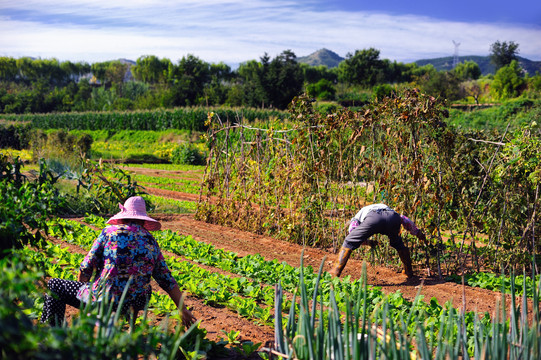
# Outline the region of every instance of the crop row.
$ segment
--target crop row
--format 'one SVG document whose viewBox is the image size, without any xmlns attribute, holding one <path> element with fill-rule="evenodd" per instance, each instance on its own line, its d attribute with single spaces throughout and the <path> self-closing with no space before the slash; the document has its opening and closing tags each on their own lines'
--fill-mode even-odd
<svg viewBox="0 0 541 360">
<path fill-rule="evenodd" d="M 232 277 L 209 271 L 189 262 L 183 261 L 177 258 L 169 258 L 167 262 L 170 269 L 181 289 L 189 291 L 193 295 L 203 299 L 206 304 L 213 305 L 223 305 L 252 320 L 270 325 L 270 319 L 273 312 L 274 290 L 270 287 L 262 287 L 258 284 L 245 278 Z M 88 251 L 99 232 L 79 223 L 60 220 L 61 226 L 52 225 L 49 230 L 50 235 L 80 246 Z M 165 314 L 174 309 L 174 305 L 167 295 L 162 295 L 153 292 L 150 304 L 151 308 L 157 304 L 158 314 Z M 72 260 L 72 266 L 78 266 L 83 258 L 76 258 Z M 65 254 L 54 254 L 54 258 L 65 260 Z"/>
<path fill-rule="evenodd" d="M 474 287 L 478 287 L 494 291 L 503 291 L 508 294 L 511 293 L 511 278 L 508 276 L 491 273 L 479 272 L 480 273 L 467 274 L 463 277 L 466 285 Z M 533 298 L 534 290 L 541 280 L 540 276 L 536 275 L 535 280 L 531 277 L 523 275 L 517 275 L 515 278 L 515 293 L 521 296 L 525 291 L 527 298 Z M 460 276 L 453 275 L 448 278 L 454 282 L 461 283 L 462 279 Z"/>
<path fill-rule="evenodd" d="M 155 206 L 157 210 L 161 212 L 166 212 L 162 210 L 166 208 L 171 212 L 176 214 L 194 212 L 198 203 L 190 201 L 179 200 L 152 195 L 146 194 L 145 198 L 151 201 L 151 203 Z"/>
<path fill-rule="evenodd" d="M 201 185 L 199 180 L 195 180 L 197 181 L 183 179 L 162 177 L 156 176 L 150 176 L 146 175 L 136 174 L 133 178 L 141 185 L 154 187 L 167 190 L 171 190 L 194 194 L 199 194 L 200 189 Z"/>
<path fill-rule="evenodd" d="M 183 171 L 181 172 L 196 174 L 199 179 L 203 176 L 204 168 L 206 167 L 199 165 L 173 164 L 130 164 L 124 166 L 131 167 L 149 169 L 163 170 L 174 171 Z"/>
<path fill-rule="evenodd" d="M 284 262 L 280 263 L 276 260 L 268 261 L 258 254 L 251 254 L 240 258 L 234 253 L 219 249 L 212 245 L 196 241 L 190 236 L 183 236 L 168 230 L 155 232 L 154 235 L 162 248 L 185 258 L 211 266 L 252 279 L 263 284 L 273 285 L 279 283 L 284 290 L 293 293 L 297 292 L 301 270 L 308 293 L 313 292 L 318 281 L 318 275 L 311 266 L 302 269 L 293 267 Z M 319 284 L 322 304 L 326 306 L 331 306 L 331 291 L 333 294 L 332 301 L 336 301 L 338 308 L 343 312 L 347 311 L 348 299 L 355 298 L 359 292 L 363 292 L 367 303 L 366 311 L 375 314 L 381 311 L 381 303 L 389 304 L 392 311 L 390 315 L 397 321 L 401 318 L 408 318 L 413 321 L 413 317 L 409 316 L 409 312 L 422 313 L 426 322 L 434 325 L 434 332 L 430 336 L 436 336 L 442 315 L 452 310 L 451 304 L 440 305 L 434 297 L 429 303 L 418 301 L 413 303 L 405 299 L 399 291 L 386 296 L 379 287 L 366 286 L 361 278 L 353 281 L 348 277 L 341 279 L 333 277 L 327 273 L 323 273 Z M 89 216 L 85 221 L 100 227 L 104 226 L 104 219 L 96 216 Z M 464 315 L 469 321 L 473 321 L 474 313 L 468 313 Z M 412 332 L 416 328 L 413 322 L 408 325 Z M 489 317 L 486 313 L 482 321 L 489 321 Z M 469 332 L 473 329 L 470 325 Z"/>
<path fill-rule="evenodd" d="M 283 120 L 289 115 L 285 112 L 276 110 L 267 110 L 244 108 L 235 109 L 194 107 L 190 108 L 162 109 L 143 111 L 109 112 L 60 113 L 42 114 L 4 115 L 5 119 L 13 121 L 31 122 L 32 127 L 44 129 L 91 130 L 107 129 L 112 130 L 148 130 L 161 131 L 169 129 L 182 129 L 196 131 L 204 131 L 209 112 L 213 112 L 224 121 L 238 122 L 240 118 L 250 122 L 261 120 L 279 119 Z"/>
<path fill-rule="evenodd" d="M 351 299 L 363 298 L 362 313 L 369 316 L 376 322 L 383 318 L 390 319 L 398 324 L 402 324 L 403 329 L 412 336 L 421 336 L 418 332 L 419 321 L 425 325 L 421 341 L 425 338 L 430 342 L 453 333 L 458 336 L 457 331 L 463 331 L 460 335 L 468 339 L 479 338 L 479 329 L 490 332 L 490 317 L 487 313 L 481 320 L 472 311 L 461 315 L 465 326 L 460 330 L 446 323 L 457 311 L 447 304 L 444 309 L 433 298 L 428 305 L 418 299 L 412 303 L 404 299 L 399 292 L 384 297 L 379 288 L 369 288 L 361 279 L 350 283 L 348 279 L 336 279 L 327 274 L 321 274 L 319 279 L 310 267 L 295 269 L 284 263 L 278 265 L 276 261 L 266 261 L 259 255 L 249 255 L 239 259 L 236 254 L 219 249 L 211 245 L 195 241 L 189 236 L 181 236 L 169 231 L 160 231 L 154 233 L 162 248 L 183 256 L 189 259 L 243 275 L 250 273 L 253 280 L 273 284 L 279 283 L 296 293 L 296 288 L 300 286 L 306 294 L 315 291 L 319 285 L 319 302 L 321 307 L 332 307 L 346 314 L 351 304 Z M 62 226 L 57 226 L 57 230 L 65 234 L 64 238 L 91 244 L 98 232 L 78 222 L 59 220 Z M 177 264 L 187 264 L 185 261 L 168 259 L 168 263 L 178 279 L 183 283 L 183 275 L 191 279 L 195 271 L 193 267 L 182 268 Z M 91 215 L 86 221 L 100 227 L 104 227 L 104 219 Z M 201 292 L 197 295 L 197 289 L 193 288 L 195 295 L 203 297 L 217 294 Z M 216 283 L 214 290 L 224 287 L 224 283 Z M 264 301 L 272 304 L 271 292 Z M 468 343 L 468 348 L 473 349 L 476 343 Z M 292 280 L 287 274 L 296 274 Z M 322 311 L 318 317 L 325 317 Z M 85 233 L 89 236 L 79 236 Z M 246 279 L 239 281 L 250 282 Z"/>
</svg>

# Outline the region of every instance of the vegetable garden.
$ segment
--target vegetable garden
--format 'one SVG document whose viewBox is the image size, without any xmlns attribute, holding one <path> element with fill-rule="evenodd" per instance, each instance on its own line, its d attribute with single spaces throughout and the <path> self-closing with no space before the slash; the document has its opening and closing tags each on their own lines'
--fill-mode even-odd
<svg viewBox="0 0 541 360">
<path fill-rule="evenodd" d="M 446 109 L 433 98 L 409 91 L 400 97 L 375 103 L 357 113 L 345 110 L 325 116 L 314 112 L 308 99 L 298 98 L 290 113 L 298 125 L 259 129 L 247 123 L 228 123 L 216 113 L 209 114 L 208 128 L 209 160 L 206 166 L 143 165 L 118 168 L 105 164 L 88 162 L 82 175 L 70 178 L 80 191 L 73 199 L 57 190 L 62 177 L 43 164 L 34 181 L 17 162 L 2 156 L 2 196 L 7 202 L 2 208 L 2 246 L 16 249 L 2 259 L 0 320 L 2 324 L 2 357 L 62 358 L 80 354 L 84 358 L 230 358 L 367 359 L 387 357 L 398 359 L 490 358 L 539 359 L 541 348 L 539 301 L 541 282 L 537 273 L 540 245 L 536 236 L 539 223 L 539 194 L 538 130 L 535 126 L 497 134 L 463 133 L 445 125 Z M 119 200 L 141 192 L 165 229 L 154 233 L 181 288 L 190 294 L 184 301 L 201 323 L 187 330 L 178 324 L 179 315 L 170 299 L 156 288 L 145 314 L 132 325 L 103 307 L 91 304 L 84 311 L 70 310 L 66 325 L 52 330 L 38 323 L 44 279 L 52 277 L 74 278 L 80 262 Z M 334 249 L 343 241 L 345 223 L 360 206 L 373 201 L 385 201 L 430 231 L 430 243 L 425 246 L 408 238 L 419 278 L 411 283 L 395 271 L 397 258 L 382 237 L 377 251 L 358 251 L 339 280 L 327 274 Z M 79 208 L 91 208 L 94 215 L 73 217 L 76 196 Z"/>
</svg>

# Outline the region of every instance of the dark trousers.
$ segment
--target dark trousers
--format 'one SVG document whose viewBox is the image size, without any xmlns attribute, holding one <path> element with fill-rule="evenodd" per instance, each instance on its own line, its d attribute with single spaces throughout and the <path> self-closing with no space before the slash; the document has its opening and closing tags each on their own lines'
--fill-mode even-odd
<svg viewBox="0 0 541 360">
<path fill-rule="evenodd" d="M 400 235 L 401 219 L 399 214 L 392 210 L 379 210 L 368 213 L 366 217 L 362 223 L 354 229 L 349 234 L 344 240 L 343 247 L 351 249 L 356 249 L 369 239 L 372 236 L 376 234 L 382 234 L 388 236 L 390 242 L 390 246 L 398 250 L 405 248 L 405 245 Z"/>
<path fill-rule="evenodd" d="M 87 283 L 81 282 L 54 278 L 49 280 L 47 285 L 52 294 L 51 295 L 45 294 L 41 323 L 48 323 L 53 326 L 62 324 L 64 320 L 66 304 L 80 309 L 81 302 L 77 297 L 78 289 Z M 126 301 L 122 307 L 121 313 L 129 319 L 133 316 L 137 316 L 137 313 L 145 308 L 149 298 L 141 296 L 132 301 Z M 112 308 L 116 311 L 116 303 Z"/>
<path fill-rule="evenodd" d="M 45 294 L 41 323 L 48 323 L 53 326 L 56 325 L 61 325 L 64 320 L 66 304 L 78 308 L 80 307 L 80 301 L 77 297 L 78 290 L 86 283 L 76 281 L 66 280 L 57 278 L 53 278 L 48 281 L 47 285 L 52 294 L 52 295 Z"/>
</svg>

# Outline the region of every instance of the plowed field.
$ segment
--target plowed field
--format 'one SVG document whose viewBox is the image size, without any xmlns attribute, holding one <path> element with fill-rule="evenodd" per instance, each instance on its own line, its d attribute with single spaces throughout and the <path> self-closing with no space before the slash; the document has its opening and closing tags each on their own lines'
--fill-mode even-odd
<svg viewBox="0 0 541 360">
<path fill-rule="evenodd" d="M 302 252 L 304 249 L 304 263 L 317 269 L 325 257 L 324 271 L 329 269 L 336 255 L 327 249 L 308 248 L 269 237 L 198 221 L 190 214 L 176 215 L 150 214 L 162 222 L 162 229 L 169 229 L 184 235 L 190 235 L 196 240 L 212 244 L 217 247 L 234 252 L 241 256 L 249 254 L 260 254 L 267 260 L 275 259 L 286 262 L 293 266 L 299 266 Z M 367 265 L 368 281 L 370 285 L 381 287 L 386 294 L 399 291 L 408 299 L 413 300 L 417 294 L 423 295 L 426 302 L 435 297 L 440 305 L 450 300 L 454 307 L 468 311 L 487 312 L 492 315 L 496 310 L 501 294 L 492 291 L 460 285 L 428 276 L 419 266 L 415 266 L 418 278 L 407 281 L 405 276 L 390 268 Z M 223 331 L 240 330 L 240 340 L 249 340 L 265 344 L 273 341 L 274 331 L 271 327 L 258 325 L 241 317 L 228 309 L 204 305 L 200 299 L 191 296 L 186 299 L 194 314 L 201 322 L 201 327 L 206 328 L 210 341 L 225 337 Z M 168 190 L 162 190 L 147 186 L 147 193 L 168 198 L 196 201 L 199 196 Z M 360 277 L 364 259 L 356 257 L 354 253 L 341 276 Z M 172 172 L 131 168 L 136 172 L 170 177 L 181 176 L 178 171 Z M 224 272 L 211 267 L 211 271 Z M 83 251 L 74 246 L 73 251 Z"/>
</svg>

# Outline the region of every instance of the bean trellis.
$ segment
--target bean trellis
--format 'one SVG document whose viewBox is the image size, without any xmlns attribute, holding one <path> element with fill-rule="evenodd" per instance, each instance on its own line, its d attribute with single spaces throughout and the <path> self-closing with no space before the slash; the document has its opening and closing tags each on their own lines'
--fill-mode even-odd
<svg viewBox="0 0 541 360">
<path fill-rule="evenodd" d="M 469 267 L 479 270 L 489 267 L 498 270 L 501 264 L 494 259 L 512 259 L 516 264 L 531 265 L 531 254 L 539 251 L 539 243 L 532 237 L 539 220 L 537 189 L 538 185 L 539 157 L 531 152 L 540 135 L 534 131 L 514 135 L 513 141 L 508 134 L 469 133 L 452 128 L 444 122 L 448 112 L 443 102 L 414 90 L 407 90 L 397 96 L 372 103 L 356 113 L 345 109 L 325 116 L 315 112 L 309 99 L 304 97 L 295 98 L 290 108 L 290 117 L 294 125 L 262 129 L 246 126 L 242 123 L 223 123 L 213 113 L 209 114 L 209 139 L 210 152 L 197 213 L 198 218 L 210 222 L 271 235 L 301 244 L 337 248 L 343 239 L 347 222 L 358 209 L 367 203 L 384 202 L 413 219 L 429 231 L 430 243 L 426 248 L 407 238 L 416 260 L 440 273 L 455 273 Z M 506 177 L 522 175 L 519 160 L 508 161 L 518 151 L 510 145 L 519 147 L 529 160 L 525 161 L 537 175 L 528 177 L 518 187 L 501 180 Z M 379 262 L 395 262 L 387 245 L 379 249 Z M 481 249 L 475 246 L 478 235 L 489 238 L 489 244 Z M 527 213 L 509 203 L 518 197 L 522 199 L 521 204 Z M 499 253 L 503 245 L 509 247 L 509 252 Z M 459 247 L 454 244 L 455 240 L 463 241 Z M 524 244 L 519 248 L 513 248 L 513 244 Z"/>
</svg>

